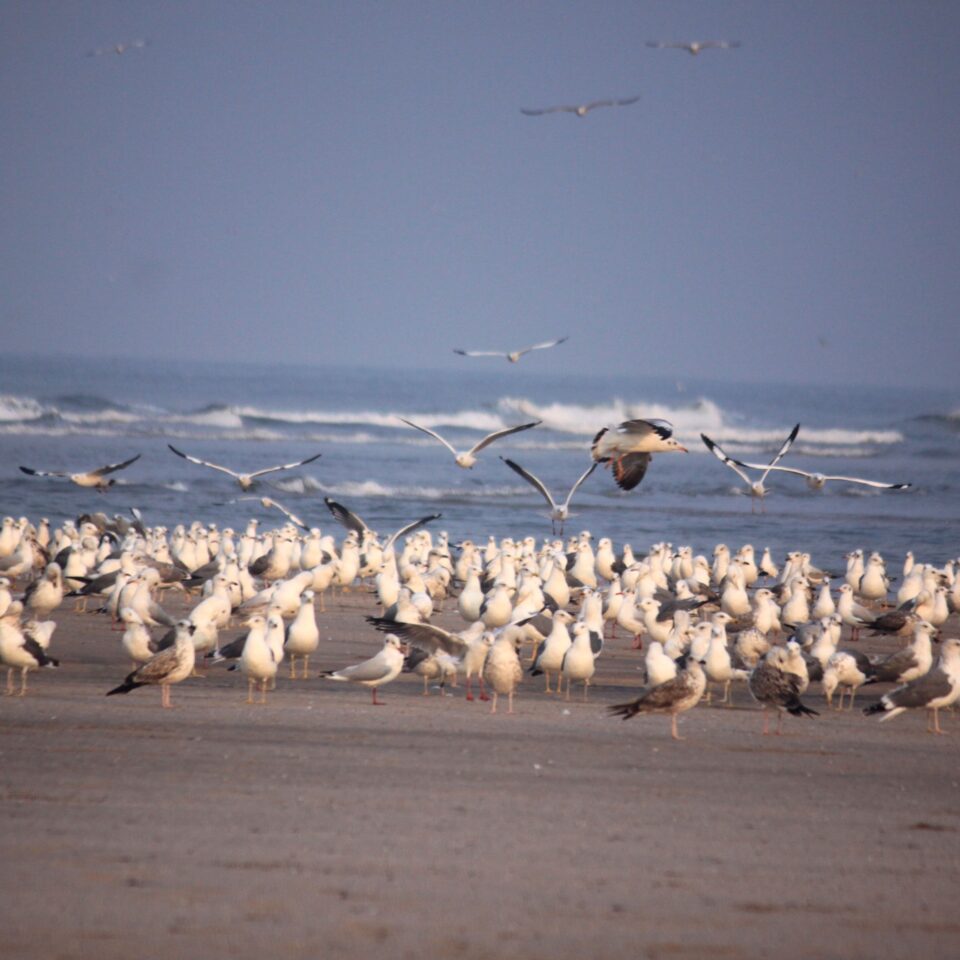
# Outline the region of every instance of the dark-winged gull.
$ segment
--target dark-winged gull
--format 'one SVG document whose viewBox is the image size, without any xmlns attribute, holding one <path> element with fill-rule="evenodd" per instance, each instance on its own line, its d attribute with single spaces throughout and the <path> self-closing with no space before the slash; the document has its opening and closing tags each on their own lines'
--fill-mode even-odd
<svg viewBox="0 0 960 960">
<path fill-rule="evenodd" d="M 757 468 L 763 471 L 759 480 L 754 481 L 741 469 L 743 465 L 738 461 L 728 456 L 719 445 L 704 434 L 700 435 L 703 442 L 711 452 L 722 462 L 735 472 L 746 484 L 751 495 L 751 511 L 754 511 L 756 498 L 760 500 L 762 505 L 767 492 L 764 483 L 769 473 L 779 461 L 785 455 L 796 438 L 801 424 L 797 424 L 780 447 L 776 454 L 770 462 Z"/>
<path fill-rule="evenodd" d="M 162 693 L 161 703 L 164 708 L 170 708 L 170 686 L 174 683 L 180 682 L 191 674 L 195 661 L 195 650 L 192 638 L 195 626 L 187 620 L 182 620 L 177 623 L 174 645 L 158 653 L 127 676 L 121 685 L 107 692 L 107 696 L 127 693 L 141 686 L 148 685 L 160 685 Z"/>
<path fill-rule="evenodd" d="M 597 466 L 596 461 L 578 478 L 571 488 L 562 504 L 558 504 L 542 481 L 532 473 L 510 459 L 503 457 L 499 458 L 511 469 L 525 480 L 539 492 L 549 505 L 553 532 L 562 536 L 564 523 L 570 516 L 569 506 L 573 496 Z M 559 532 L 557 528 L 559 523 Z"/>
<path fill-rule="evenodd" d="M 602 107 L 624 106 L 636 103 L 640 98 L 640 94 L 629 98 L 615 99 L 608 98 L 577 105 L 559 105 L 542 108 L 521 108 L 521 113 L 528 116 L 539 116 L 551 113 L 560 112 L 571 113 L 579 117 L 584 117 L 591 110 Z"/>
<path fill-rule="evenodd" d="M 27 693 L 27 672 L 43 667 L 59 667 L 59 661 L 47 655 L 40 643 L 33 637 L 24 635 L 17 623 L 19 612 L 19 603 L 16 607 L 16 616 L 11 617 L 9 608 L 6 616 L 0 620 L 0 661 L 8 668 L 6 693 L 13 696 L 13 672 L 19 668 L 21 675 L 21 683 L 18 695 L 23 696 Z"/>
<path fill-rule="evenodd" d="M 22 466 L 18 467 L 22 472 L 30 476 L 64 478 L 79 486 L 86 488 L 95 488 L 102 493 L 116 482 L 113 478 L 107 479 L 108 474 L 124 469 L 138 460 L 141 455 L 137 455 L 125 461 L 114 464 L 108 464 L 85 473 L 72 473 L 38 470 Z"/>
<path fill-rule="evenodd" d="M 678 741 L 686 738 L 679 736 L 677 725 L 678 714 L 693 708 L 701 699 L 706 688 L 706 676 L 699 661 L 689 657 L 685 666 L 672 678 L 644 692 L 634 700 L 608 707 L 608 712 L 612 715 L 619 716 L 626 720 L 640 713 L 669 713 L 671 717 L 671 736 Z"/>
<path fill-rule="evenodd" d="M 319 678 L 357 683 L 372 689 L 372 705 L 383 705 L 383 702 L 377 699 L 377 688 L 395 679 L 402 671 L 404 660 L 400 639 L 392 633 L 386 636 L 382 649 L 373 657 L 354 665 L 333 671 L 324 671 L 319 674 Z"/>
<path fill-rule="evenodd" d="M 226 474 L 234 479 L 244 491 L 249 490 L 258 478 L 273 473 L 293 469 L 310 463 L 320 458 L 321 452 L 302 460 L 287 464 L 273 466 L 248 473 L 239 473 L 229 468 L 186 454 L 168 443 L 168 448 L 176 455 L 192 463 L 207 467 L 213 470 Z"/>
<path fill-rule="evenodd" d="M 920 620 L 913 625 L 913 639 L 908 646 L 872 664 L 869 671 L 870 678 L 875 682 L 907 683 L 927 673 L 931 668 L 933 661 L 931 642 L 936 636 L 937 630 L 926 621 Z"/>
<path fill-rule="evenodd" d="M 943 641 L 939 659 L 935 667 L 927 673 L 885 694 L 878 703 L 864 708 L 864 714 L 869 715 L 881 713 L 881 721 L 886 721 L 909 709 L 926 709 L 928 713 L 927 731 L 936 734 L 945 733 L 939 726 L 938 711 L 960 699 L 960 640 L 953 638 Z"/>
<path fill-rule="evenodd" d="M 748 682 L 749 689 L 754 699 L 763 706 L 763 735 L 769 734 L 769 719 L 768 708 L 776 710 L 778 719 L 776 734 L 781 734 L 783 713 L 788 712 L 795 716 L 819 716 L 818 712 L 804 705 L 800 700 L 799 693 L 801 682 L 798 676 L 785 670 L 785 663 L 788 655 L 786 650 L 781 647 L 773 647 L 751 672 Z"/>
<path fill-rule="evenodd" d="M 535 427 L 541 423 L 539 420 L 499 430 L 489 434 L 476 443 L 468 450 L 459 452 L 445 439 L 431 429 L 424 427 L 399 416 L 400 420 L 409 426 L 430 436 L 446 447 L 453 455 L 458 466 L 465 469 L 471 469 L 476 462 L 478 453 L 500 438 Z"/>
<path fill-rule="evenodd" d="M 517 363 L 522 356 L 532 351 L 551 348 L 566 342 L 569 338 L 565 336 L 560 338 L 538 343 L 508 352 L 501 351 L 467 350 L 454 348 L 453 352 L 461 356 L 474 357 L 484 357 L 489 356 L 506 358 L 510 363 Z"/>
<path fill-rule="evenodd" d="M 694 56 L 707 49 L 734 49 L 740 46 L 740 41 L 712 40 L 704 40 L 702 41 L 648 41 L 646 45 L 651 48 L 662 49 L 679 49 L 684 50 Z"/>
<path fill-rule="evenodd" d="M 591 443 L 591 455 L 596 462 L 610 464 L 615 482 L 622 490 L 632 490 L 641 482 L 647 470 L 652 454 L 660 452 L 689 452 L 673 436 L 673 427 L 669 422 L 658 419 L 636 419 L 625 421 L 614 427 L 605 427 L 598 432 Z"/>
</svg>

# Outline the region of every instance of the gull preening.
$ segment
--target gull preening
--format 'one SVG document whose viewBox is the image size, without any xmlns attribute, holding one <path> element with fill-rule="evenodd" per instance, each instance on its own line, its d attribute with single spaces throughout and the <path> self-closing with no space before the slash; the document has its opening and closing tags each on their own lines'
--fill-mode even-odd
<svg viewBox="0 0 960 960">
<path fill-rule="evenodd" d="M 476 462 L 478 453 L 500 438 L 538 426 L 542 421 L 535 421 L 499 430 L 489 434 L 476 443 L 468 450 L 459 452 L 444 438 L 432 430 L 401 417 L 397 417 L 404 423 L 432 437 L 446 447 L 453 455 L 458 466 L 465 469 L 471 469 Z"/>
<path fill-rule="evenodd" d="M 184 453 L 168 443 L 168 448 L 176 455 L 188 461 L 229 475 L 237 482 L 244 491 L 249 490 L 258 478 L 271 473 L 293 469 L 310 463 L 321 457 L 321 452 L 302 460 L 297 462 L 269 467 L 248 473 L 240 473 L 225 467 Z"/>
<path fill-rule="evenodd" d="M 476 357 L 492 356 L 505 358 L 512 363 L 517 363 L 522 356 L 532 351 L 551 348 L 563 343 L 569 339 L 567 336 L 556 339 L 542 342 L 521 348 L 512 352 L 467 350 L 455 348 L 453 352 L 461 356 Z"/>
<path fill-rule="evenodd" d="M 704 40 L 702 41 L 648 41 L 646 45 L 651 48 L 664 49 L 679 49 L 684 50 L 694 56 L 707 49 L 734 49 L 741 45 L 739 41 L 714 40 Z"/>
<path fill-rule="evenodd" d="M 719 445 L 704 434 L 700 435 L 703 442 L 714 455 L 737 474 L 746 483 L 751 495 L 751 510 L 753 511 L 756 499 L 760 499 L 762 507 L 763 499 L 767 493 L 764 483 L 770 471 L 776 468 L 776 464 L 787 452 L 795 440 L 801 425 L 797 424 L 783 443 L 774 457 L 768 464 L 749 466 L 763 471 L 759 480 L 754 481 L 740 468 L 748 466 L 728 456 Z"/>
<path fill-rule="evenodd" d="M 640 94 L 632 97 L 620 99 L 602 99 L 578 105 L 559 105 L 536 109 L 521 108 L 520 112 L 528 116 L 539 116 L 556 112 L 567 112 L 583 118 L 591 110 L 602 107 L 625 106 L 635 103 L 640 99 Z"/>
<path fill-rule="evenodd" d="M 615 427 L 605 427 L 598 432 L 592 441 L 591 454 L 596 462 L 610 464 L 615 482 L 622 490 L 632 490 L 642 481 L 650 462 L 651 454 L 659 452 L 689 452 L 672 436 L 673 427 L 668 421 L 657 419 L 636 419 L 623 422 Z"/>
<path fill-rule="evenodd" d="M 539 478 L 510 459 L 503 457 L 499 458 L 511 469 L 537 490 L 546 501 L 551 511 L 549 515 L 552 522 L 552 532 L 562 535 L 564 523 L 570 516 L 569 506 L 573 496 L 579 488 L 591 474 L 597 466 L 596 461 L 578 478 L 571 488 L 562 504 L 557 503 L 550 492 Z"/>
<path fill-rule="evenodd" d="M 125 461 L 119 463 L 106 465 L 84 473 L 72 473 L 37 470 L 23 466 L 18 467 L 22 472 L 30 476 L 64 478 L 79 486 L 86 488 L 94 488 L 103 492 L 116 482 L 114 478 L 107 479 L 108 474 L 124 469 L 138 460 L 141 455 L 137 455 Z"/>
</svg>

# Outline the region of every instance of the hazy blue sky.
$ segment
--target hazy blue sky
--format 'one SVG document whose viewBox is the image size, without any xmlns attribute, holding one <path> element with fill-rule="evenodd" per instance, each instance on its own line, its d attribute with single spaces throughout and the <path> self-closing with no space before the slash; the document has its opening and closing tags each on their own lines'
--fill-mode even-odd
<svg viewBox="0 0 960 960">
<path fill-rule="evenodd" d="M 0 3 L 0 304 L 6 350 L 445 366 L 486 362 L 455 357 L 452 347 L 505 348 L 566 334 L 569 344 L 525 359 L 542 369 L 735 379 L 954 383 L 960 358 L 960 55 L 960 4 L 951 2 L 522 2 L 4 2 Z M 523 116 L 519 108 L 639 95 L 635 105 L 574 115 Z M 739 39 L 740 49 L 699 54 L 647 48 L 646 40 Z M 91 50 L 140 37 L 149 45 L 123 53 L 88 56 Z"/>
</svg>

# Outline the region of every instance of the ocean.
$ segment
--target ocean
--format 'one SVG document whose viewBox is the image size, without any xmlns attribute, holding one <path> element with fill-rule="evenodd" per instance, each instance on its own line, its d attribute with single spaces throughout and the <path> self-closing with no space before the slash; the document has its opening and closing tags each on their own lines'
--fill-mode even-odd
<svg viewBox="0 0 960 960">
<path fill-rule="evenodd" d="M 543 363 L 465 359 L 462 369 L 440 371 L 7 356 L 0 363 L 0 513 L 59 522 L 94 510 L 124 514 L 136 506 L 149 524 L 208 523 L 242 528 L 253 515 L 266 527 L 282 524 L 283 516 L 247 499 L 229 477 L 181 460 L 166 448 L 170 442 L 185 452 L 245 472 L 323 454 L 307 467 L 261 480 L 255 492 L 279 500 L 310 524 L 342 535 L 322 501 L 328 496 L 346 505 L 384 535 L 425 514 L 441 513 L 431 529 L 447 531 L 452 540 L 551 535 L 544 500 L 498 459 L 506 455 L 540 477 L 559 501 L 588 464 L 590 440 L 601 427 L 634 417 L 666 418 L 690 453 L 656 455 L 640 487 L 623 493 L 599 467 L 577 493 L 565 534 L 586 530 L 641 551 L 662 540 L 709 556 L 715 545 L 770 547 L 776 560 L 792 549 L 807 550 L 821 567 L 843 571 L 843 555 L 856 547 L 883 553 L 894 573 L 906 550 L 935 565 L 960 555 L 960 389 L 754 384 L 561 375 L 544 372 Z M 767 462 L 797 422 L 801 432 L 782 464 L 812 471 L 913 484 L 907 491 L 880 491 L 840 482 L 813 493 L 800 476 L 770 474 L 764 512 L 753 511 L 743 482 L 706 450 L 698 435 L 705 433 L 736 457 Z M 537 419 L 543 424 L 484 449 L 473 470 L 462 470 L 443 446 L 397 420 L 400 415 L 432 428 L 463 450 L 496 428 Z M 116 475 L 117 484 L 104 495 L 60 480 L 25 476 L 17 466 L 74 473 L 139 455 L 140 461 Z"/>
</svg>

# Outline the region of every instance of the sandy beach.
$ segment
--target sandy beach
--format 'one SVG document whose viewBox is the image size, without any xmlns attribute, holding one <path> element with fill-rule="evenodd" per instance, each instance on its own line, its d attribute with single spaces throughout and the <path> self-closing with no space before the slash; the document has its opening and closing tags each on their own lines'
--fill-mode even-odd
<svg viewBox="0 0 960 960">
<path fill-rule="evenodd" d="M 628 698 L 639 685 L 641 656 L 623 639 L 608 641 L 588 703 L 544 696 L 539 679 L 526 679 L 512 716 L 464 700 L 462 688 L 423 695 L 421 679 L 406 674 L 381 691 L 387 705 L 374 708 L 365 689 L 316 679 L 317 670 L 357 661 L 377 649 L 382 638 L 362 621 L 374 598 L 360 590 L 335 599 L 319 617 L 323 640 L 309 680 L 293 682 L 282 675 L 266 706 L 248 706 L 244 678 L 219 665 L 172 688 L 173 709 L 161 710 L 159 689 L 146 687 L 121 698 L 103 696 L 129 669 L 106 617 L 62 611 L 52 647 L 63 666 L 31 675 L 29 694 L 2 700 L 3 926 L 6 955 L 19 958 L 130 957 L 367 957 L 375 950 L 390 957 L 945 957 L 954 955 L 960 931 L 956 915 L 960 724 L 952 713 L 943 719 L 948 736 L 928 736 L 923 715 L 913 713 L 888 722 L 827 710 L 815 684 L 805 698 L 822 716 L 787 720 L 783 737 L 761 736 L 761 713 L 741 684 L 731 708 L 701 705 L 680 720 L 685 742 L 670 740 L 668 717 L 607 718 L 604 706 Z M 887 688 L 862 690 L 858 707 Z"/>
</svg>

